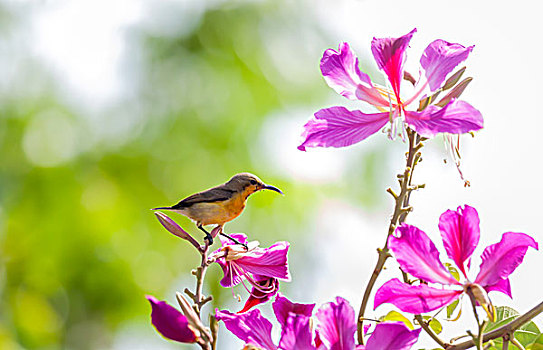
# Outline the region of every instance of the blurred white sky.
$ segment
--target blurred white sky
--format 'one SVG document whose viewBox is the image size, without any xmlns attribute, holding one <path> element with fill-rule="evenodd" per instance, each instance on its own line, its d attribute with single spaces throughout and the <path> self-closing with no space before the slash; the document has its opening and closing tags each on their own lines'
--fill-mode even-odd
<svg viewBox="0 0 543 350">
<path fill-rule="evenodd" d="M 485 128 L 474 139 L 464 138 L 462 170 L 473 187 L 464 188 L 454 167 L 443 163 L 445 152 L 438 141 L 425 149 L 424 161 L 416 171 L 415 182 L 427 183 L 427 188 L 413 195 L 412 201 L 415 211 L 408 219 L 432 236 L 441 250 L 436 222 L 442 212 L 465 203 L 476 207 L 480 214 L 482 237 L 471 267 L 477 272 L 479 255 L 486 245 L 497 242 L 505 231 L 518 231 L 530 234 L 541 243 L 543 239 L 540 221 L 543 204 L 541 137 L 543 116 L 538 102 L 543 94 L 541 60 L 543 56 L 541 11 L 539 2 L 462 1 L 448 2 L 424 1 L 403 1 L 305 0 L 307 11 L 313 12 L 333 40 L 333 48 L 341 41 L 348 41 L 366 66 L 375 66 L 369 53 L 372 36 L 400 36 L 417 27 L 408 55 L 408 64 L 417 64 L 421 53 L 428 43 L 438 38 L 476 47 L 467 62 L 467 74 L 475 78 L 463 97 L 482 112 L 485 119 Z M 173 3 L 190 13 L 202 13 L 201 1 L 127 1 L 102 2 L 56 1 L 46 3 L 34 13 L 31 32 L 32 49 L 56 71 L 70 93 L 80 96 L 81 102 L 89 106 L 105 104 L 123 94 L 123 84 L 119 75 L 119 61 L 126 45 L 124 31 L 131 23 L 146 23 L 151 29 L 154 23 L 148 18 Z M 304 282 L 292 281 L 293 298 L 306 302 L 313 300 L 320 304 L 341 295 L 350 300 L 354 308 L 358 309 L 362 290 L 374 266 L 377 247 L 382 245 L 391 208 L 369 214 L 331 197 L 316 215 L 312 234 L 315 238 L 315 255 L 323 258 L 316 268 L 312 290 L 304 289 Z M 364 153 L 364 147 L 395 147 L 397 156 L 383 175 L 393 186 L 395 174 L 402 169 L 405 145 L 397 141 L 393 146 L 378 134 L 362 144 L 340 150 L 299 152 L 295 148 L 302 125 L 312 112 L 293 109 L 269 119 L 285 142 L 276 165 L 278 170 L 298 181 L 310 180 L 318 182 L 341 181 L 345 162 L 357 161 L 350 155 Z M 542 254 L 530 249 L 524 262 L 511 277 L 515 308 L 522 312 L 541 301 L 543 285 L 533 275 L 543 264 Z M 193 22 L 166 17 L 166 26 L 156 27 L 167 35 L 169 26 L 192 26 L 197 16 L 188 16 Z M 492 297 L 496 304 L 511 303 L 507 298 L 493 293 Z M 133 347 L 119 338 L 117 348 Z M 429 340 L 421 340 L 419 346 L 434 346 Z M 383 308 L 374 313 L 370 310 L 367 316 L 385 313 Z M 465 331 L 465 324 L 456 326 L 455 331 Z M 305 64 L 318 66 L 318 60 Z M 291 254 L 300 254 L 293 246 Z M 320 108 L 330 105 L 324 100 Z M 396 272 L 390 267 L 389 276 Z"/>
</svg>

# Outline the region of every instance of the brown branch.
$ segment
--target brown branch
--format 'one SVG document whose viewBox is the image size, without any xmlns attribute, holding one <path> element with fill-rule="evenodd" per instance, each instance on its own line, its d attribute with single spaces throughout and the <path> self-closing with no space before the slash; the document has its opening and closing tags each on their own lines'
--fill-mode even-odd
<svg viewBox="0 0 543 350">
<path fill-rule="evenodd" d="M 419 161 L 421 156 L 419 151 L 423 146 L 420 136 L 414 131 L 408 128 L 407 130 L 409 142 L 409 148 L 406 159 L 406 164 L 404 173 L 398 175 L 400 186 L 400 193 L 396 194 L 392 189 L 386 189 L 393 197 L 395 201 L 395 208 L 389 226 L 385 243 L 382 249 L 378 249 L 378 259 L 376 265 L 364 292 L 364 293 L 357 320 L 357 335 L 359 344 L 364 344 L 363 331 L 364 314 L 373 288 L 378 277 L 384 267 L 386 260 L 391 256 L 388 247 L 388 238 L 394 231 L 399 224 L 405 221 L 406 217 L 411 210 L 409 206 L 410 193 L 414 190 L 424 186 L 412 186 L 411 181 L 414 167 Z"/>
<path fill-rule="evenodd" d="M 531 320 L 538 315 L 543 312 L 543 302 L 542 302 L 524 314 L 520 316 L 514 320 L 502 326 L 483 335 L 483 342 L 487 342 L 494 339 L 506 336 L 509 334 L 513 334 L 515 330 L 516 330 Z M 452 345 L 445 348 L 445 349 L 450 350 L 461 350 L 468 349 L 476 345 L 473 340 L 469 340 L 462 343 Z"/>
<path fill-rule="evenodd" d="M 429 323 L 426 322 L 421 315 L 415 315 L 415 319 L 417 322 L 426 333 L 437 343 L 443 348 L 446 349 L 449 344 L 448 344 L 444 341 L 430 328 Z"/>
</svg>

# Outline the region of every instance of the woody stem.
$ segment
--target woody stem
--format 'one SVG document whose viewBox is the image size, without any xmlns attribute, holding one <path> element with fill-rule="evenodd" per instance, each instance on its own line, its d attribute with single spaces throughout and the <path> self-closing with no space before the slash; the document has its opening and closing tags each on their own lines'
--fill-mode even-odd
<svg viewBox="0 0 543 350">
<path fill-rule="evenodd" d="M 483 344 L 491 340 L 506 336 L 511 335 L 518 329 L 523 325 L 527 323 L 535 317 L 543 312 L 543 301 L 529 311 L 510 322 L 500 327 L 489 332 L 485 333 L 481 336 Z M 452 345 L 446 347 L 447 350 L 461 350 L 468 349 L 476 345 L 473 339 L 458 344 Z"/>
<path fill-rule="evenodd" d="M 395 203 L 394 211 L 389 226 L 385 243 L 382 249 L 378 249 L 378 259 L 376 265 L 364 292 L 357 320 L 357 335 L 359 344 L 364 344 L 364 340 L 363 327 L 365 311 L 373 288 L 378 277 L 385 265 L 386 260 L 391 256 L 388 247 L 388 238 L 394 231 L 398 225 L 404 222 L 411 209 L 409 205 L 410 193 L 414 190 L 425 186 L 418 186 L 412 187 L 411 182 L 412 176 L 415 165 L 419 162 L 421 155 L 419 151 L 423 146 L 421 137 L 414 131 L 408 128 L 407 131 L 409 143 L 409 147 L 406 158 L 406 164 L 404 172 L 398 176 L 400 187 L 400 193 L 396 194 L 390 187 L 387 191 L 394 197 Z"/>
</svg>

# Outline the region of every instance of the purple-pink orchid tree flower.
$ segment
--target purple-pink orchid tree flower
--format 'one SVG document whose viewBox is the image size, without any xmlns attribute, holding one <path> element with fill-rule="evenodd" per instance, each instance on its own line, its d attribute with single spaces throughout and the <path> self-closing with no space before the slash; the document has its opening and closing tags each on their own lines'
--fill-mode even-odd
<svg viewBox="0 0 543 350">
<path fill-rule="evenodd" d="M 378 131 L 390 122 L 391 128 L 390 136 L 395 137 L 397 126 L 403 119 L 411 128 L 424 137 L 432 137 L 439 133 L 461 134 L 481 129 L 483 125 L 482 113 L 466 102 L 452 98 L 443 108 L 432 104 L 420 112 L 406 109 L 424 93 L 433 93 L 442 87 L 447 77 L 457 65 L 464 61 L 472 50 L 473 46 L 466 47 L 438 39 L 429 44 L 420 59 L 420 63 L 423 73 L 416 84 L 413 94 L 406 98 L 401 95 L 401 83 L 404 76 L 404 64 L 406 57 L 406 50 L 416 28 L 407 34 L 398 38 L 374 38 L 371 44 L 371 50 L 378 66 L 386 75 L 392 89 L 381 86 L 371 81 L 370 77 L 359 69 L 358 59 L 347 43 L 340 43 L 338 50 L 329 49 L 325 51 L 320 63 L 321 70 L 326 83 L 339 94 L 351 100 L 360 100 L 368 103 L 377 109 L 379 113 L 365 113 L 359 110 L 350 111 L 344 107 L 338 106 L 322 109 L 315 113 L 314 118 L 304 125 L 303 142 L 298 148 L 303 151 L 308 147 L 344 147 L 360 142 Z"/>
<path fill-rule="evenodd" d="M 498 291 L 512 297 L 509 276 L 521 263 L 529 247 L 538 250 L 538 244 L 532 237 L 523 233 L 508 232 L 503 234 L 501 241 L 486 247 L 481 256 L 482 261 L 478 273 L 472 283 L 468 275 L 471 257 L 479 241 L 480 236 L 478 212 L 472 207 L 465 204 L 464 208 L 460 207 L 455 211 L 449 210 L 440 216 L 439 227 L 445 250 L 448 256 L 458 268 L 466 281 L 462 282 L 456 280 L 445 266 L 441 263 L 438 250 L 428 236 L 421 230 L 414 226 L 402 224 L 388 240 L 388 245 L 403 271 L 427 283 L 442 285 L 439 289 L 426 284 L 412 285 L 393 279 L 387 282 L 376 292 L 374 308 L 384 303 L 391 303 L 403 311 L 415 314 L 426 313 L 447 305 L 457 299 L 465 292 L 472 293 L 479 304 L 483 306 L 491 318 L 493 316 L 488 307 L 493 308 L 486 293 L 490 291 Z"/>
<path fill-rule="evenodd" d="M 356 326 L 354 310 L 345 299 L 337 297 L 335 301 L 322 305 L 315 315 L 316 326 L 313 330 L 312 313 L 315 304 L 297 304 L 278 293 L 272 306 L 277 319 L 281 327 L 281 337 L 277 346 L 272 337 L 272 323 L 262 315 L 257 308 L 242 314 L 235 314 L 228 311 L 216 311 L 216 318 L 224 322 L 227 329 L 247 345 L 266 350 L 352 350 L 356 349 L 377 350 L 409 350 L 418 339 L 420 329 L 411 331 L 406 325 L 400 322 L 391 322 L 378 324 L 369 339 L 366 346 L 355 344 L 354 335 L 356 331 Z"/>
<path fill-rule="evenodd" d="M 268 248 L 262 248 L 258 247 L 258 241 L 248 242 L 245 234 L 239 233 L 230 235 L 241 244 L 246 244 L 248 249 L 239 244 L 234 244 L 231 240 L 221 237 L 222 246 L 210 255 L 209 259 L 218 263 L 223 270 L 224 275 L 220 282 L 221 286 L 226 287 L 231 287 L 241 284 L 249 291 L 250 295 L 244 307 L 240 312 L 245 312 L 256 305 L 267 301 L 277 294 L 279 284 L 278 280 L 290 281 L 291 277 L 288 267 L 287 254 L 290 246 L 288 242 L 282 241 L 274 244 Z M 246 281 L 252 287 L 250 291 L 245 283 Z"/>
<path fill-rule="evenodd" d="M 152 307 L 151 320 L 158 332 L 168 339 L 183 343 L 193 343 L 197 341 L 199 337 L 199 333 L 195 328 L 190 325 L 186 316 L 176 309 L 163 301 L 160 301 L 153 296 L 147 295 L 146 297 L 150 302 Z"/>
</svg>

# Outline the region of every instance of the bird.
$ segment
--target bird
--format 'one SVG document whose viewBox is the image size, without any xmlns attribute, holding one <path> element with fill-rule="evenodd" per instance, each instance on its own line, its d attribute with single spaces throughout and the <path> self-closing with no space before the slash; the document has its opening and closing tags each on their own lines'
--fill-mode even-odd
<svg viewBox="0 0 543 350">
<path fill-rule="evenodd" d="M 179 213 L 189 218 L 194 221 L 199 229 L 203 231 L 206 235 L 204 239 L 208 241 L 209 245 L 213 245 L 213 236 L 202 226 L 211 225 L 216 225 L 219 230 L 220 234 L 228 238 L 237 244 L 246 245 L 241 243 L 223 232 L 223 228 L 224 224 L 234 219 L 240 215 L 245 207 L 247 199 L 250 195 L 261 190 L 271 190 L 283 195 L 282 191 L 274 186 L 266 184 L 254 174 L 245 172 L 234 175 L 230 180 L 225 183 L 195 194 L 189 196 L 183 199 L 176 204 L 171 206 L 153 208 L 152 210 L 167 210 Z"/>
</svg>

